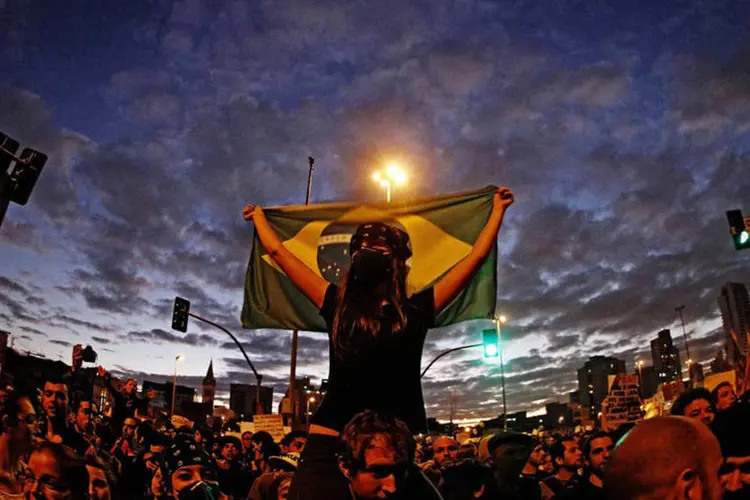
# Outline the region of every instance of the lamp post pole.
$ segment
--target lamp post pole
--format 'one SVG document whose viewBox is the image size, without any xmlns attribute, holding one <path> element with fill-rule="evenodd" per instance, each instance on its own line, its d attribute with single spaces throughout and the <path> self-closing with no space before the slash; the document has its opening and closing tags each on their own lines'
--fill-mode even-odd
<svg viewBox="0 0 750 500">
<path fill-rule="evenodd" d="M 682 329 L 685 347 L 686 357 L 689 361 L 691 359 L 689 349 L 688 340 L 685 327 L 683 312 L 686 306 L 682 305 L 674 309 L 679 313 Z M 688 364 L 688 375 L 690 380 L 692 381 L 692 375 L 690 370 L 690 366 Z"/>
<path fill-rule="evenodd" d="M 507 404 L 504 369 L 504 349 L 501 340 L 501 322 L 504 322 L 506 316 L 501 316 L 495 318 L 495 321 L 498 338 L 498 343 L 500 347 L 500 358 L 501 378 L 501 382 L 503 401 L 503 416 L 504 430 L 506 433 L 508 429 L 507 410 Z"/>
<path fill-rule="evenodd" d="M 289 397 L 289 401 L 291 408 L 291 425 L 293 426 L 296 420 L 297 415 L 296 410 L 297 406 L 296 397 L 296 370 L 299 332 L 296 328 L 292 333 L 292 338 L 290 362 Z M 308 178 L 307 183 L 305 205 L 309 205 L 311 196 L 312 182 L 315 165 L 315 161 L 313 157 L 308 157 Z"/>
<path fill-rule="evenodd" d="M 171 411 L 170 415 L 174 415 L 175 410 L 176 396 L 176 385 L 177 369 L 177 365 L 178 361 L 182 358 L 182 354 L 178 354 L 175 358 L 174 364 L 173 387 L 172 396 Z"/>
</svg>

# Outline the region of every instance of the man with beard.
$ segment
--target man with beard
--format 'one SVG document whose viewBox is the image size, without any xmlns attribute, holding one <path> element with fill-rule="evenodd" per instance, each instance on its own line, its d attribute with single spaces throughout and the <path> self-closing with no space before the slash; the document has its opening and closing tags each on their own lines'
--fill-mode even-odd
<svg viewBox="0 0 750 500">
<path fill-rule="evenodd" d="M 587 467 L 588 477 L 585 477 L 570 489 L 566 490 L 562 498 L 572 500 L 576 499 L 585 500 L 597 500 L 604 499 L 603 479 L 605 467 L 608 463 L 614 450 L 614 443 L 612 438 L 609 434 L 602 432 L 598 432 L 590 437 L 584 442 L 583 451 L 584 456 Z"/>
<path fill-rule="evenodd" d="M 550 450 L 553 460 L 557 468 L 557 473 L 553 476 L 548 478 L 540 483 L 543 499 L 548 499 L 562 494 L 566 489 L 571 488 L 577 483 L 580 478 L 577 473 L 578 469 L 582 467 L 583 463 L 582 458 L 582 452 L 575 438 L 571 437 L 562 437 L 559 441 L 553 444 Z"/>
<path fill-rule="evenodd" d="M 510 500 L 537 500 L 541 498 L 539 483 L 534 480 L 522 477 L 521 473 L 533 448 L 534 443 L 532 438 L 525 434 L 510 432 L 501 432 L 494 435 L 488 442 L 488 451 L 490 456 L 486 463 L 491 464 L 500 494 L 499 498 Z"/>
<path fill-rule="evenodd" d="M 458 443 L 452 438 L 448 436 L 441 436 L 436 439 L 433 445 L 434 458 L 421 466 L 422 471 L 434 485 L 438 486 L 440 482 L 442 469 L 447 467 L 452 464 L 457 460 L 458 452 Z"/>
</svg>

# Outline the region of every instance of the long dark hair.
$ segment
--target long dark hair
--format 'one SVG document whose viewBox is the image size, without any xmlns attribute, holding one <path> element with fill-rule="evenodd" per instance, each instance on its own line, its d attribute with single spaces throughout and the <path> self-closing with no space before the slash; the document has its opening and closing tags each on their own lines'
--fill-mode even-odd
<svg viewBox="0 0 750 500">
<path fill-rule="evenodd" d="M 354 278 L 351 266 L 344 276 L 338 291 L 336 309 L 332 331 L 334 354 L 340 356 L 348 352 L 356 353 L 376 340 L 384 334 L 397 335 L 405 329 L 407 321 L 405 307 L 407 300 L 407 291 L 406 280 L 408 272 L 406 262 L 394 254 L 390 270 L 390 275 L 384 276 L 382 281 L 388 284 L 385 296 L 378 296 L 374 291 L 374 287 L 363 285 Z"/>
</svg>

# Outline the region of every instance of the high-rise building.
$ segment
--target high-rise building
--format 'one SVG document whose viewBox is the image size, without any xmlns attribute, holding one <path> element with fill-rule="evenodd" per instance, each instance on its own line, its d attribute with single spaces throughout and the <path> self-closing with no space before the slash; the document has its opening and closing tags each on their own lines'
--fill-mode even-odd
<svg viewBox="0 0 750 500">
<path fill-rule="evenodd" d="M 240 419 L 249 420 L 249 416 L 256 414 L 256 402 L 257 390 L 255 385 L 243 384 L 230 384 L 230 409 L 242 418 Z M 273 388 L 264 386 L 261 386 L 260 395 L 260 401 L 265 414 L 271 413 L 273 394 Z"/>
<path fill-rule="evenodd" d="M 690 366 L 690 377 L 691 381 L 698 383 L 702 383 L 705 378 L 703 367 L 700 363 L 691 363 Z"/>
<path fill-rule="evenodd" d="M 710 364 L 710 369 L 712 374 L 714 374 L 732 370 L 732 366 L 725 357 L 724 348 L 719 349 L 715 358 Z"/>
<path fill-rule="evenodd" d="M 148 381 L 143 381 L 142 390 L 144 394 L 151 390 L 155 391 L 155 398 L 148 404 L 157 411 L 163 411 L 167 412 L 171 411 L 171 407 L 173 392 L 173 385 L 171 381 L 163 383 Z M 175 414 L 184 415 L 187 404 L 193 402 L 196 396 L 196 389 L 178 384 L 174 390 L 175 408 Z"/>
<path fill-rule="evenodd" d="M 598 415 L 601 410 L 601 404 L 608 393 L 608 379 L 609 375 L 613 375 L 626 373 L 625 361 L 605 356 L 593 356 L 582 367 L 578 369 L 578 379 L 580 398 L 582 410 L 587 414 L 588 418 L 596 420 Z"/>
<path fill-rule="evenodd" d="M 651 349 L 654 369 L 655 369 L 660 384 L 676 380 L 681 380 L 682 376 L 681 372 L 680 355 L 672 340 L 671 334 L 669 329 L 663 329 L 657 333 L 657 338 L 651 341 Z"/>
<path fill-rule="evenodd" d="M 581 401 L 580 397 L 580 393 L 578 390 L 574 390 L 569 393 L 569 401 L 570 403 L 574 403 L 580 405 Z"/>
<path fill-rule="evenodd" d="M 558 428 L 564 426 L 568 426 L 572 424 L 572 414 L 571 409 L 567 403 L 552 402 L 545 405 L 546 414 L 544 417 L 544 426 L 547 428 Z"/>
<path fill-rule="evenodd" d="M 659 381 L 658 373 L 653 366 L 645 366 L 638 371 L 641 393 L 642 398 L 650 398 L 658 391 Z"/>
<path fill-rule="evenodd" d="M 734 367 L 740 364 L 744 365 L 747 343 L 747 335 L 750 328 L 750 296 L 744 284 L 730 282 L 723 286 L 718 300 L 725 336 L 725 347 L 728 362 Z"/>
<path fill-rule="evenodd" d="M 323 401 L 327 387 L 327 379 L 323 379 L 320 389 L 315 388 L 309 376 L 296 379 L 295 387 L 296 395 L 296 413 L 293 420 L 298 423 L 303 423 L 309 420 Z M 287 417 L 291 417 L 291 406 L 289 398 L 289 389 L 287 388 L 281 401 L 279 407 L 279 412 L 286 415 Z"/>
<path fill-rule="evenodd" d="M 209 408 L 213 409 L 215 395 L 216 385 L 216 380 L 214 376 L 213 369 L 212 361 L 211 359 L 208 369 L 207 373 L 203 380 L 202 389 L 202 402 L 208 406 Z"/>
</svg>

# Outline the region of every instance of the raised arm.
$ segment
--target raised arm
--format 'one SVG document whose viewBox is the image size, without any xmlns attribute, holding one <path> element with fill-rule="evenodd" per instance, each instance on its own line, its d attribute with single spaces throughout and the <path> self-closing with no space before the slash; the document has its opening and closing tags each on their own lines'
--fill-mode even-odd
<svg viewBox="0 0 750 500">
<path fill-rule="evenodd" d="M 514 199 L 512 192 L 506 186 L 498 189 L 493 198 L 493 209 L 489 219 L 476 241 L 470 253 L 448 272 L 434 287 L 435 301 L 436 312 L 442 311 L 469 282 L 487 257 L 496 241 L 498 232 L 501 226 L 506 209 L 513 203 Z"/>
<path fill-rule="evenodd" d="M 314 272 L 304 263 L 285 248 L 273 229 L 269 224 L 261 208 L 253 205 L 247 205 L 243 211 L 243 217 L 254 222 L 257 234 L 262 244 L 270 256 L 303 294 L 309 298 L 318 309 L 322 306 L 324 300 L 328 282 Z"/>
</svg>

